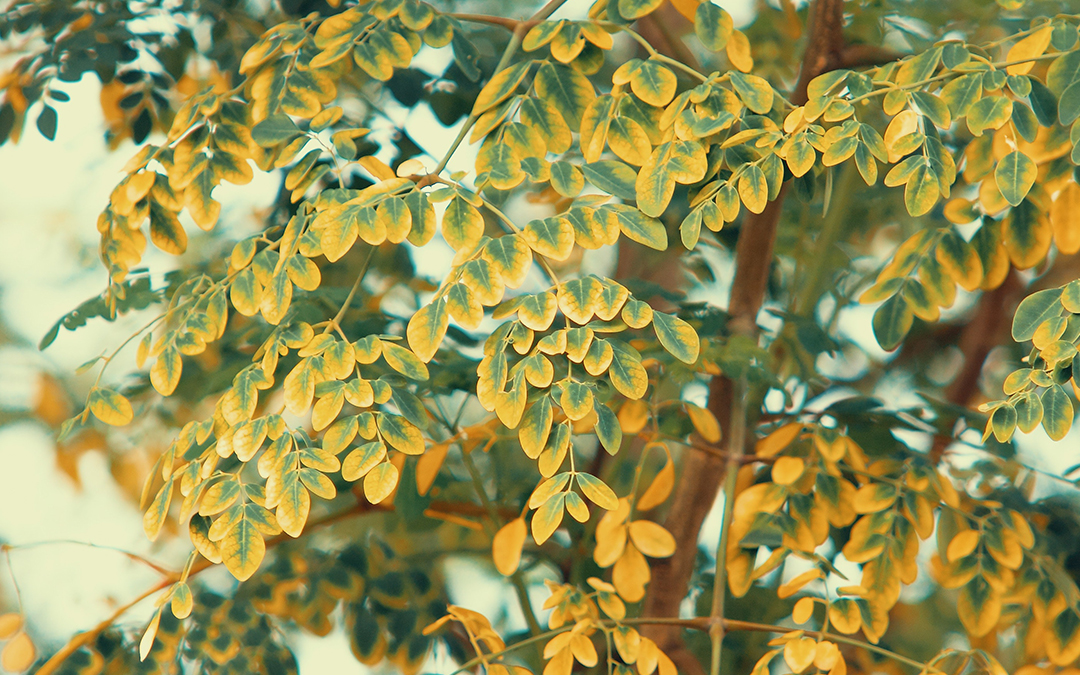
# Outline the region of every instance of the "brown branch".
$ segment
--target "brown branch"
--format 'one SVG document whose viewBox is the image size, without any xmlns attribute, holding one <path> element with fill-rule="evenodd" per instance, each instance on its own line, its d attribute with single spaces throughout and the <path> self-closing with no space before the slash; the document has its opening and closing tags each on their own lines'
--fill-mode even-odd
<svg viewBox="0 0 1080 675">
<path fill-rule="evenodd" d="M 697 552 L 697 539 L 701 526 L 715 501 L 724 475 L 724 463 L 716 455 L 692 452 L 684 457 L 678 486 L 665 525 L 679 543 L 675 556 L 653 565 L 652 578 L 643 609 L 644 615 L 678 617 L 680 603 L 686 595 Z M 736 249 L 736 270 L 729 307 L 730 327 L 736 333 L 753 336 L 757 333 L 756 318 L 764 299 L 777 231 L 786 189 L 782 189 L 776 200 L 770 203 L 761 214 L 747 214 L 742 224 Z M 809 40 L 805 50 L 799 77 L 792 99 L 797 106 L 805 103 L 807 86 L 813 78 L 841 65 L 840 53 L 843 48 L 843 0 L 814 0 L 809 7 L 808 28 Z M 674 660 L 681 673 L 695 675 L 703 672 L 701 663 L 683 646 L 677 626 L 651 626 L 646 632 Z M 719 375 L 711 382 L 709 408 L 725 428 L 729 428 L 734 388 L 733 380 Z"/>
</svg>

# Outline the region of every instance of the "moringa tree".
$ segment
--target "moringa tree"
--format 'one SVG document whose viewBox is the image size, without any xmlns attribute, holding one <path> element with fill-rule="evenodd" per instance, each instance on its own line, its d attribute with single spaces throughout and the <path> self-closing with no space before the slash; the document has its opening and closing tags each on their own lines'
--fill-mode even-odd
<svg viewBox="0 0 1080 675">
<path fill-rule="evenodd" d="M 0 37 L 22 56 L 3 77 L 0 139 L 16 140 L 30 121 L 50 139 L 63 121 L 63 83 L 95 73 L 114 146 L 129 138 L 139 146 L 97 222 L 108 287 L 64 317 L 48 335 L 150 306 L 155 318 L 95 365 L 100 376 L 61 438 L 97 429 L 138 444 L 169 438 L 141 493 L 146 536 L 190 538 L 189 560 L 106 620 L 38 659 L 37 673 L 291 672 L 290 630 L 327 634 L 341 618 L 358 660 L 414 674 L 425 665 L 498 675 L 606 670 L 609 675 L 784 672 L 1057 673 L 1080 658 L 1080 546 L 1072 474 L 1043 474 L 1017 457 L 1014 430 L 1067 436 L 1080 377 L 1080 43 L 1068 1 L 757 2 L 755 20 L 740 30 L 721 6 L 695 0 L 552 0 L 526 17 L 518 6 L 305 0 L 266 8 L 231 2 L 52 2 L 12 3 L 0 22 Z M 501 618 L 451 604 L 441 561 L 480 560 L 515 591 Z M 214 196 L 220 183 L 248 184 L 256 170 L 281 176 L 276 201 L 247 232 Z M 36 650 L 19 614 L 0 616 L 5 669 L 33 666 Z M 140 265 L 148 243 L 179 258 L 158 286 Z M 240 582 L 227 592 L 200 584 L 200 573 L 221 564 Z M 124 612 L 147 597 L 157 604 L 148 626 L 125 624 Z M 119 388 L 103 385 L 101 371 L 132 366 L 137 367 Z M 704 527 L 715 503 L 721 527 Z M 866 323 L 881 349 L 861 337 Z"/>
</svg>

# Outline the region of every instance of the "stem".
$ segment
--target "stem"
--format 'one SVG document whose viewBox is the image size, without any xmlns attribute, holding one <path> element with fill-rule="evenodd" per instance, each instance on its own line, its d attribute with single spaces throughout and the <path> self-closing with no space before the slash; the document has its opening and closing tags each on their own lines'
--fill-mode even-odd
<svg viewBox="0 0 1080 675">
<path fill-rule="evenodd" d="M 495 533 L 493 530 L 494 526 L 501 523 L 501 519 L 495 506 L 487 495 L 479 470 L 472 458 L 470 452 L 462 449 L 463 462 L 470 475 L 474 487 L 482 504 L 488 513 L 490 521 L 485 527 L 489 536 L 493 537 Z M 511 582 L 514 587 L 531 635 L 536 636 L 541 634 L 542 630 L 528 597 L 527 588 L 520 570 L 516 570 L 510 578 Z"/>
<path fill-rule="evenodd" d="M 820 287 L 828 268 L 829 255 L 839 238 L 847 211 L 848 201 L 855 188 L 855 169 L 849 161 L 842 166 L 834 194 L 838 197 L 830 206 L 829 211 L 823 220 L 814 251 L 810 260 L 811 264 L 802 285 L 802 291 L 799 295 L 794 309 L 797 314 L 804 317 L 811 316 L 821 295 Z"/>
<path fill-rule="evenodd" d="M 710 629 L 711 647 L 710 675 L 719 675 L 723 640 L 725 635 L 724 614 L 727 587 L 726 568 L 728 537 L 733 515 L 737 479 L 745 444 L 746 428 L 746 404 L 747 388 L 745 374 L 737 380 L 732 404 L 728 456 L 725 470 L 724 507 L 719 540 L 717 547 Z"/>
<path fill-rule="evenodd" d="M 332 330 L 336 329 L 340 330 L 340 321 L 346 312 L 359 289 L 368 269 L 376 247 L 372 246 L 369 250 L 355 281 L 340 309 L 334 317 L 330 321 L 323 332 L 328 333 Z"/>
<path fill-rule="evenodd" d="M 504 69 L 520 45 L 528 28 L 547 18 L 561 7 L 568 0 L 551 0 L 528 20 L 521 22 L 516 22 L 510 40 L 494 70 L 493 75 Z M 438 175 L 446 166 L 479 117 L 475 114 L 470 114 L 448 150 L 431 174 Z"/>
</svg>

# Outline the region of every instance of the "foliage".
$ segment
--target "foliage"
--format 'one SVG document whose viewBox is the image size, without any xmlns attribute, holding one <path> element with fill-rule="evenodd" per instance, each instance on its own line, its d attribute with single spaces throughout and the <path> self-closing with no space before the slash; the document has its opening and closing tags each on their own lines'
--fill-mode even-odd
<svg viewBox="0 0 1080 675">
<path fill-rule="evenodd" d="M 554 0 L 525 20 L 450 11 L 416 0 L 292 7 L 253 17 L 241 6 L 15 3 L 0 24 L 0 35 L 30 50 L 3 79 L 0 139 L 17 139 L 34 101 L 64 100 L 52 83 L 97 73 L 114 141 L 129 135 L 140 145 L 97 222 L 109 288 L 62 319 L 50 333 L 151 306 L 158 314 L 135 336 L 137 372 L 116 388 L 100 378 L 128 342 L 103 359 L 83 409 L 60 429 L 63 440 L 100 425 L 173 438 L 146 478 L 141 500 L 147 537 L 189 536 L 194 549 L 185 567 L 152 590 L 157 608 L 139 640 L 109 621 L 53 653 L 37 672 L 288 672 L 296 668 L 280 625 L 326 634 L 339 604 L 358 660 L 417 673 L 436 644 L 461 667 L 502 675 L 607 668 L 609 673 L 744 672 L 843 673 L 884 668 L 874 657 L 925 672 L 1055 672 L 1080 658 L 1075 514 L 1040 498 L 1011 441 L 1015 430 L 1067 437 L 1080 381 L 1080 283 L 1068 257 L 1080 250 L 1080 19 L 1049 3 L 891 3 L 815 1 L 803 13 L 760 6 L 757 21 L 741 30 L 720 6 L 688 0 L 600 0 L 568 19 Z M 431 561 L 480 555 L 515 587 L 528 630 L 519 634 L 449 600 Z M 249 183 L 257 170 L 281 174 L 279 197 L 258 230 L 235 241 L 216 188 Z M 1001 317 L 1019 293 L 1011 338 L 1034 346 L 1004 383 L 1005 401 L 985 402 L 974 388 Z M 720 545 L 698 553 L 699 519 L 684 537 L 680 495 L 717 493 L 692 462 L 726 466 Z M 425 107 L 460 131 L 444 153 L 427 153 L 405 128 L 383 135 L 400 111 Z M 858 367 L 857 344 L 841 327 L 858 303 L 872 304 L 876 343 L 899 356 Z M 6 670 L 23 670 L 35 659 L 20 617 L 0 616 Z M 926 601 L 944 604 L 923 633 L 898 603 L 922 574 Z M 139 273 L 148 242 L 180 261 L 160 289 Z M 196 575 L 220 563 L 240 582 L 230 596 L 201 589 Z M 714 281 L 730 273 L 734 250 L 734 291 L 752 300 L 726 305 Z M 58 113 L 43 101 L 35 124 L 52 139 Z M 470 170 L 448 169 L 465 142 L 477 147 Z M 172 31 L 141 33 L 149 15 L 173 17 Z M 314 543 L 308 533 L 329 526 L 347 546 Z M 913 53 L 847 50 L 889 40 Z M 893 377 L 917 403 L 882 397 Z M 965 361 L 951 386 L 942 352 Z M 666 615 L 646 614 L 662 593 L 676 604 Z M 413 59 L 453 59 L 435 76 Z M 530 585 L 550 589 L 542 608 L 529 605 Z M 775 634 L 767 644 L 736 641 L 738 632 Z M 692 580 L 697 615 L 678 615 Z M 849 10 L 848 43 L 833 43 Z M 619 263 L 606 266 L 594 251 L 614 251 Z M 743 243 L 764 231 L 767 248 Z M 213 20 L 208 40 L 191 37 Z M 804 31 L 805 59 L 792 47 Z M 33 52 L 35 33 L 51 48 Z"/>
</svg>

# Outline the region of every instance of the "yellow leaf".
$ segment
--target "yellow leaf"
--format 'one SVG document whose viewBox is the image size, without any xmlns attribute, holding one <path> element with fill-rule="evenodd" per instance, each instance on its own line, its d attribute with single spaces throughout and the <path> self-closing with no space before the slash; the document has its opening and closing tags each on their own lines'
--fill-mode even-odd
<svg viewBox="0 0 1080 675">
<path fill-rule="evenodd" d="M 637 602 L 643 598 L 645 593 L 645 588 L 651 576 L 648 564 L 643 555 L 634 547 L 626 547 L 622 555 L 614 565 L 612 573 L 612 582 L 621 597 L 625 600 L 631 602 Z"/>
<path fill-rule="evenodd" d="M 794 673 L 800 673 L 812 664 L 816 655 L 817 645 L 816 641 L 810 638 L 803 637 L 787 641 L 783 653 L 785 661 Z"/>
<path fill-rule="evenodd" d="M 946 557 L 949 562 L 953 562 L 967 556 L 973 552 L 980 542 L 980 532 L 977 530 L 966 530 L 953 537 L 948 546 L 946 552 Z"/>
<path fill-rule="evenodd" d="M 11 673 L 24 671 L 32 665 L 36 657 L 36 649 L 29 636 L 24 632 L 19 631 L 6 645 L 0 655 L 0 666 L 6 671 Z"/>
<path fill-rule="evenodd" d="M 885 147 L 889 155 L 888 159 L 890 163 L 894 163 L 902 157 L 893 149 L 897 146 L 898 141 L 908 135 L 918 131 L 918 122 L 919 118 L 918 114 L 911 110 L 904 110 L 896 115 L 888 126 L 884 135 L 884 141 Z"/>
<path fill-rule="evenodd" d="M 261 562 L 265 554 L 265 542 L 253 523 L 245 518 L 241 518 L 229 531 L 220 543 L 222 559 L 226 567 L 232 575 L 240 581 L 244 581 L 252 576 Z"/>
<path fill-rule="evenodd" d="M 7 613 L 0 616 L 0 640 L 5 640 L 9 638 L 21 629 L 24 623 L 21 615 L 16 613 Z"/>
<path fill-rule="evenodd" d="M 1045 26 L 1019 41 L 1010 48 L 1006 58 L 1006 62 L 1027 61 L 1006 67 L 1006 72 L 1010 75 L 1023 75 L 1028 73 L 1035 64 L 1034 59 L 1042 55 L 1049 46 L 1054 27 L 1048 21 Z"/>
<path fill-rule="evenodd" d="M 527 529 L 524 519 L 520 517 L 504 525 L 495 535 L 492 546 L 492 554 L 495 565 L 498 571 L 505 576 L 509 576 L 516 572 L 519 566 L 523 547 L 527 533 Z"/>
<path fill-rule="evenodd" d="M 751 46 L 749 41 L 745 34 L 738 30 L 733 30 L 726 46 L 726 53 L 729 60 L 739 71 L 745 72 L 750 72 L 753 68 L 754 62 L 751 53 Z"/>
<path fill-rule="evenodd" d="M 1050 221 L 1053 229 L 1054 241 L 1059 251 L 1063 254 L 1070 255 L 1080 251 L 1080 185 L 1070 181 L 1065 186 L 1057 195 L 1050 208 Z"/>
<path fill-rule="evenodd" d="M 853 505 L 857 513 L 863 514 L 879 512 L 891 506 L 896 500 L 898 495 L 897 491 L 893 486 L 879 483 L 871 483 L 860 488 L 856 493 Z"/>
<path fill-rule="evenodd" d="M 810 620 L 812 617 L 815 606 L 815 602 L 813 598 L 808 597 L 804 597 L 797 601 L 793 609 L 792 616 L 792 620 L 797 624 L 803 624 Z"/>
<path fill-rule="evenodd" d="M 554 496 L 543 503 L 533 516 L 531 523 L 532 535 L 538 546 L 545 542 L 557 530 L 562 521 L 564 512 L 565 492 Z"/>
<path fill-rule="evenodd" d="M 782 485 L 791 485 L 801 477 L 805 470 L 805 462 L 801 458 L 784 456 L 777 459 L 773 466 L 771 474 L 773 482 Z"/>
<path fill-rule="evenodd" d="M 846 598 L 841 598 L 829 605 L 829 617 L 831 625 L 839 632 L 845 634 L 855 634 L 862 626 L 861 613 L 857 604 L 853 600 Z"/>
<path fill-rule="evenodd" d="M 140 641 L 139 649 L 140 661 L 144 661 L 152 648 L 159 625 L 161 616 L 160 609 L 155 612 L 146 629 Z M 5 662 L 4 666 L 6 670 L 11 670 Z M 7 651 L 5 648 L 5 656 Z"/>
<path fill-rule="evenodd" d="M 797 422 L 793 422 L 785 425 L 777 429 L 764 438 L 757 442 L 755 446 L 755 454 L 760 457 L 767 458 L 773 457 L 793 442 L 799 435 L 802 431 L 803 425 Z"/>
<path fill-rule="evenodd" d="M 820 569 L 815 568 L 804 572 L 778 587 L 777 594 L 781 599 L 792 596 L 812 581 L 825 578 Z"/>
<path fill-rule="evenodd" d="M 710 443 L 718 443 L 721 438 L 721 429 L 718 421 L 711 411 L 706 408 L 699 407 L 691 403 L 684 403 L 685 407 L 692 423 L 695 429 L 701 436 L 706 441 Z"/>
<path fill-rule="evenodd" d="M 128 424 L 133 418 L 133 411 L 130 402 L 122 395 L 110 389 L 97 387 L 90 391 L 88 398 L 88 407 L 95 417 L 106 424 L 113 426 L 122 426 Z"/>
<path fill-rule="evenodd" d="M 364 493 L 370 503 L 377 504 L 386 499 L 397 487 L 399 476 L 398 468 L 390 462 L 384 462 L 379 464 L 364 477 Z"/>
<path fill-rule="evenodd" d="M 676 542 L 673 536 L 663 526 L 650 521 L 640 520 L 631 522 L 629 526 L 629 535 L 631 540 L 640 552 L 652 558 L 665 558 L 673 555 L 676 549 Z"/>
<path fill-rule="evenodd" d="M 637 510 L 644 511 L 649 510 L 658 506 L 667 500 L 674 486 L 675 478 L 675 472 L 673 462 L 669 459 L 638 500 L 636 506 Z"/>
</svg>

